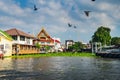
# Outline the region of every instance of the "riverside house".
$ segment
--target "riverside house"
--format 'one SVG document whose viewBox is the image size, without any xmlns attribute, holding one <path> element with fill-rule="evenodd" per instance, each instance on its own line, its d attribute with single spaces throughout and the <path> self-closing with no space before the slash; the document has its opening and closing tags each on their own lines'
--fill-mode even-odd
<svg viewBox="0 0 120 80">
<path fill-rule="evenodd" d="M 10 37 L 12 36 L 10 36 L 5 32 L 1 30 L 0 31 L 0 53 L 1 51 L 0 55 L 1 54 L 4 56 L 11 56 L 12 54 L 12 40 L 14 40 Z"/>
<path fill-rule="evenodd" d="M 12 52 L 13 56 L 15 54 L 34 54 L 32 53 L 36 54 L 34 53 L 40 53 L 38 49 L 33 43 L 34 36 L 33 38 L 33 36 L 22 31 L 15 28 L 11 29 L 10 29 L 5 32 L 8 33 L 11 37 L 12 35 L 13 40 L 12 45 Z"/>
<path fill-rule="evenodd" d="M 60 39 L 58 38 L 53 38 L 48 34 L 44 28 L 43 27 L 39 33 L 38 32 L 37 39 L 34 40 L 34 45 L 35 43 L 39 43 L 41 46 L 41 47 L 45 48 L 43 47 L 48 46 L 52 49 L 51 50 L 50 52 L 54 52 L 56 50 L 57 51 L 61 48 Z"/>
</svg>

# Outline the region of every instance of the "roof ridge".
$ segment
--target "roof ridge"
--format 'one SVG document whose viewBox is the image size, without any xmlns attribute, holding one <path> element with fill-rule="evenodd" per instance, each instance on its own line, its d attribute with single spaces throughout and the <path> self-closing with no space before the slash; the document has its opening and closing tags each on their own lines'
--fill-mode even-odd
<svg viewBox="0 0 120 80">
<path fill-rule="evenodd" d="M 14 28 L 17 34 L 20 35 L 19 30 L 15 28 Z"/>
<path fill-rule="evenodd" d="M 22 36 L 29 37 L 33 38 L 33 36 L 21 30 L 15 28 L 11 28 L 13 29 L 7 30 L 9 34 L 13 35 L 17 35 Z"/>
<path fill-rule="evenodd" d="M 43 30 L 47 36 L 50 37 L 50 36 L 44 28 L 42 27 L 41 33 Z"/>
</svg>

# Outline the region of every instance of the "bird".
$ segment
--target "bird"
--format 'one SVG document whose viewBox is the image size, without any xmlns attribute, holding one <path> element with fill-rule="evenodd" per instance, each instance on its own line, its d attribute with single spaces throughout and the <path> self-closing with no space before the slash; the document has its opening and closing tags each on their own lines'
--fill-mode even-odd
<svg viewBox="0 0 120 80">
<path fill-rule="evenodd" d="M 74 28 L 77 28 L 75 25 Z"/>
<path fill-rule="evenodd" d="M 92 0 L 90 1 L 94 1 L 96 0 Z"/>
<path fill-rule="evenodd" d="M 34 11 L 37 11 L 38 9 L 35 4 L 34 6 Z"/>
<path fill-rule="evenodd" d="M 88 17 L 90 12 L 92 11 L 84 11 L 85 15 Z"/>
<path fill-rule="evenodd" d="M 71 27 L 72 27 L 72 24 L 68 23 L 68 26 Z"/>
</svg>

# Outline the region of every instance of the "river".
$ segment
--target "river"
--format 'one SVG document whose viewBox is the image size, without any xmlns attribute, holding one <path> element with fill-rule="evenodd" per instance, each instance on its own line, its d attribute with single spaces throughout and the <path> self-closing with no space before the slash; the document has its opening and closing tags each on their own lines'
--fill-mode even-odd
<svg viewBox="0 0 120 80">
<path fill-rule="evenodd" d="M 120 59 L 114 59 L 102 58 L 84 57 L 40 57 L 38 58 L 17 58 L 19 59 L 11 58 L 5 58 L 4 60 L 0 60 L 0 80 L 120 80 Z"/>
</svg>

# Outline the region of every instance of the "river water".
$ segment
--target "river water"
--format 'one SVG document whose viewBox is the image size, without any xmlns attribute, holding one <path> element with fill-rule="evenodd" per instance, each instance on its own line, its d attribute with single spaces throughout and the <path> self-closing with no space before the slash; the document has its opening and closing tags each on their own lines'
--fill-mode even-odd
<svg viewBox="0 0 120 80">
<path fill-rule="evenodd" d="M 19 59 L 11 58 L 5 58 L 4 60 L 0 60 L 0 80 L 120 80 L 120 60 L 118 59 L 99 58 L 83 57 L 41 57 L 39 58 L 17 58 Z"/>
</svg>

